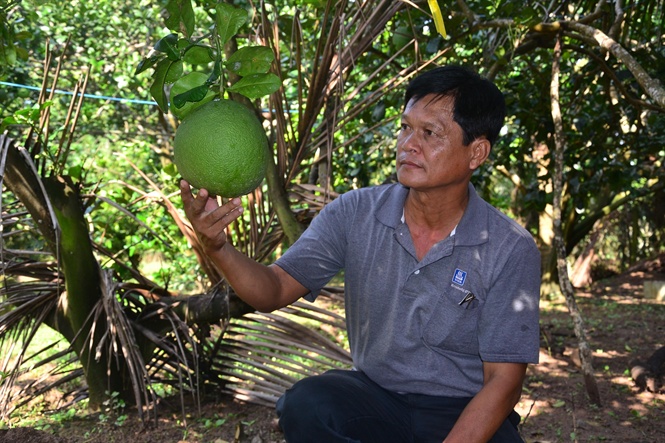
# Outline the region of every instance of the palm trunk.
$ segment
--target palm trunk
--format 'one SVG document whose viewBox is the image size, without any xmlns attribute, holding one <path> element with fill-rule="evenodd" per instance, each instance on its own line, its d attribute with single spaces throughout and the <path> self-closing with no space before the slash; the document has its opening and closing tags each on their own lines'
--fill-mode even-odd
<svg viewBox="0 0 665 443">
<path fill-rule="evenodd" d="M 96 327 L 92 331 L 90 315 L 101 296 L 99 264 L 94 256 L 79 193 L 76 188 L 62 177 L 40 178 L 27 152 L 12 145 L 8 146 L 4 181 L 7 186 L 21 201 L 33 217 L 49 248 L 57 256 L 65 282 L 65 292 L 61 295 L 57 310 L 52 317 L 50 325 L 68 339 L 78 356 L 84 370 L 89 392 L 89 403 L 92 408 L 99 407 L 109 392 L 122 392 L 123 383 L 116 365 L 108 365 L 110 357 L 103 352 L 97 352 L 96 345 L 106 328 L 102 323 L 106 318 L 98 319 Z M 3 136 L 2 143 L 12 143 Z M 90 342 L 91 329 L 94 336 Z"/>
<path fill-rule="evenodd" d="M 43 180 L 44 186 L 58 221 L 59 228 L 59 240 L 55 246 L 64 278 L 66 291 L 61 298 L 59 308 L 62 317 L 66 318 L 70 330 L 77 333 L 72 337 L 68 337 L 83 367 L 88 388 L 90 408 L 97 409 L 111 392 L 122 392 L 123 384 L 116 365 L 109 362 L 114 357 L 102 352 L 97 352 L 97 345 L 107 329 L 104 316 L 96 317 L 93 330 L 91 314 L 101 297 L 100 269 L 94 254 L 78 191 L 73 185 L 60 177 L 50 177 Z"/>
</svg>

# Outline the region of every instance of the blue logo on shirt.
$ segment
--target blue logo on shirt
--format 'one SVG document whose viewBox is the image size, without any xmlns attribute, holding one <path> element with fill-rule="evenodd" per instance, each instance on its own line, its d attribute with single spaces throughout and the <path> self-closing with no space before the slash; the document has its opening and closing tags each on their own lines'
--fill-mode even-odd
<svg viewBox="0 0 665 443">
<path fill-rule="evenodd" d="M 452 281 L 457 284 L 461 286 L 464 285 L 466 279 L 467 273 L 466 271 L 463 271 L 459 269 L 456 269 L 453 276 Z"/>
</svg>

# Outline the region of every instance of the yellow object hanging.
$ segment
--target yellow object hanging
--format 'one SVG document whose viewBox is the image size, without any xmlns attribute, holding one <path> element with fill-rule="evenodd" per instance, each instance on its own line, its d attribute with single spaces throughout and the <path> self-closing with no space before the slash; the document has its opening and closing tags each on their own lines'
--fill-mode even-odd
<svg viewBox="0 0 665 443">
<path fill-rule="evenodd" d="M 437 31 L 442 35 L 445 39 L 447 36 L 441 11 L 438 4 L 438 0 L 428 0 L 428 3 L 433 16 L 434 21 Z"/>
</svg>

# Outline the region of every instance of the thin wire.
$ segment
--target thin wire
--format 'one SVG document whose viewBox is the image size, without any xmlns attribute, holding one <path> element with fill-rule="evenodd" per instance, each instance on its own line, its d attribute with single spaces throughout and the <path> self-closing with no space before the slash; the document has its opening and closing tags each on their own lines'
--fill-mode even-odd
<svg viewBox="0 0 665 443">
<path fill-rule="evenodd" d="M 157 102 L 153 101 L 127 99 L 107 96 L 88 94 L 84 94 L 84 97 L 89 98 L 109 100 L 135 104 L 150 105 L 157 106 Z M 0 85 L 10 86 L 15 87 L 39 91 L 41 90 L 41 88 L 25 85 L 8 82 L 0 81 Z M 54 92 L 59 94 L 74 95 L 74 93 L 69 91 L 57 90 L 57 88 Z M 49 92 L 52 90 L 48 87 L 45 92 Z M 268 112 L 268 109 L 263 109 L 262 112 Z M 292 113 L 296 111 L 291 110 L 287 112 Z"/>
<path fill-rule="evenodd" d="M 84 94 L 84 97 L 89 98 L 108 100 L 117 101 L 126 103 L 130 103 L 146 105 L 157 105 L 156 101 L 137 100 L 98 95 L 90 94 Z M 39 91 L 41 90 L 41 88 L 25 85 L 8 82 L 0 81 L 0 85 L 10 86 L 15 87 Z M 74 93 L 69 91 L 57 90 L 57 88 L 54 92 L 59 94 L 74 95 Z M 52 90 L 48 89 L 45 91 L 49 92 Z"/>
</svg>

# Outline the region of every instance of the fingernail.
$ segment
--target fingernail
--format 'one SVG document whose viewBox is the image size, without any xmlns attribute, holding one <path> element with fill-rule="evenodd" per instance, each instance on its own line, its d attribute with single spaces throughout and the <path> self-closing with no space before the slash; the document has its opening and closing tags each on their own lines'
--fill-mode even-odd
<svg viewBox="0 0 665 443">
<path fill-rule="evenodd" d="M 233 202 L 235 205 L 239 205 L 241 204 L 241 200 L 239 198 L 235 198 L 234 197 Z"/>
</svg>

